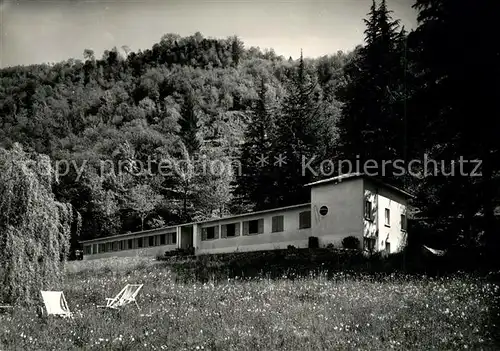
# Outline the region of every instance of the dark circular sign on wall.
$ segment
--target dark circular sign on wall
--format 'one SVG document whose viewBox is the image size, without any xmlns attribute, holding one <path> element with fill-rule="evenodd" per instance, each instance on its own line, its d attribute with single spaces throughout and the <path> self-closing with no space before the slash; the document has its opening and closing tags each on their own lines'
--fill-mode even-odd
<svg viewBox="0 0 500 351">
<path fill-rule="evenodd" d="M 325 216 L 328 212 L 328 207 L 324 206 L 322 206 L 319 211 L 319 213 L 323 216 Z"/>
</svg>

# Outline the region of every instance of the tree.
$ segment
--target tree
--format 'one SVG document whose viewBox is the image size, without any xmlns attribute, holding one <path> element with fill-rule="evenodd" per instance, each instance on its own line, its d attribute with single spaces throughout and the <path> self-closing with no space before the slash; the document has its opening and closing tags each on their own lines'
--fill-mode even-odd
<svg viewBox="0 0 500 351">
<path fill-rule="evenodd" d="M 88 61 L 95 61 L 95 54 L 93 50 L 91 49 L 85 49 L 83 55 L 85 60 Z"/>
<path fill-rule="evenodd" d="M 71 235 L 71 227 L 75 217 L 71 205 L 56 201 L 51 190 L 54 172 L 47 156 L 25 153 L 19 144 L 15 144 L 11 150 L 0 149 L 0 282 L 0 299 L 5 303 L 31 305 L 39 301 L 39 290 L 60 289 L 64 276 L 64 264 L 69 253 L 69 242 Z"/>
<path fill-rule="evenodd" d="M 189 154 L 194 155 L 199 151 L 201 144 L 199 136 L 199 124 L 198 117 L 196 111 L 196 106 L 194 97 L 192 92 L 188 92 L 185 97 L 184 102 L 181 108 L 181 118 L 179 119 L 180 131 L 179 135 L 180 135 L 182 141 L 186 147 Z"/>
<path fill-rule="evenodd" d="M 307 72 L 302 52 L 298 67 L 294 70 L 292 79 L 287 85 L 288 94 L 284 99 L 283 104 L 276 120 L 276 138 L 273 144 L 273 162 L 277 188 L 273 195 L 278 196 L 277 202 L 281 207 L 309 201 L 309 190 L 302 185 L 311 180 L 314 175 L 303 169 L 303 162 L 309 162 L 311 158 L 318 155 L 318 136 L 323 119 L 322 112 L 322 97 L 320 88 L 315 80 L 315 76 Z"/>
<path fill-rule="evenodd" d="M 231 38 L 231 49 L 232 63 L 233 67 L 238 67 L 240 61 L 243 53 L 244 52 L 244 48 L 243 44 L 240 39 L 236 36 L 235 36 Z"/>
<path fill-rule="evenodd" d="M 498 60 L 500 53 L 499 45 L 491 45 L 497 38 L 498 31 L 495 25 L 495 17 L 499 10 L 499 2 L 478 1 L 474 2 L 433 0 L 417 0 L 414 7 L 418 12 L 419 27 L 410 35 L 408 40 L 414 68 L 418 74 L 411 105 L 423 122 L 426 131 L 420 146 L 421 152 L 427 152 L 431 158 L 458 161 L 461 157 L 465 160 L 482 160 L 481 176 L 427 177 L 420 188 L 422 215 L 433 218 L 433 223 L 439 228 L 441 218 L 451 218 L 452 224 L 461 228 L 455 238 L 463 244 L 477 242 L 480 238 L 493 252 L 497 252 L 500 243 L 494 211 L 500 204 L 500 176 L 500 154 L 498 140 L 499 123 L 497 102 L 500 97 L 498 89 L 493 89 L 491 84 L 499 80 Z M 464 170 L 469 174 L 475 165 L 467 164 Z M 466 42 L 473 42 L 477 50 L 470 50 Z M 477 52 L 481 52 L 481 64 L 477 64 Z M 459 163 L 455 162 L 454 169 L 459 173 Z M 468 23 L 468 29 L 463 27 L 463 23 Z"/>
<path fill-rule="evenodd" d="M 235 200 L 241 205 L 245 204 L 250 206 L 255 210 L 262 210 L 273 206 L 274 200 L 273 193 L 276 191 L 274 183 L 272 165 L 268 163 L 271 156 L 272 146 L 275 130 L 273 114 L 266 97 L 267 89 L 265 81 L 262 77 L 260 83 L 260 87 L 258 91 L 258 98 L 254 104 L 250 116 L 250 120 L 245 131 L 245 137 L 240 157 L 242 172 L 236 179 Z"/>
<path fill-rule="evenodd" d="M 129 198 L 129 206 L 139 217 L 141 221 L 141 230 L 144 230 L 144 220 L 155 210 L 158 205 L 162 200 L 162 197 L 155 192 L 149 185 L 145 184 L 140 184 L 130 189 Z"/>
<path fill-rule="evenodd" d="M 368 19 L 365 20 L 366 27 L 365 34 L 365 46 L 360 49 L 354 59 L 345 66 L 346 84 L 337 88 L 337 96 L 343 104 L 342 113 L 339 123 L 339 143 L 338 147 L 339 155 L 342 159 L 350 160 L 353 165 L 358 157 L 361 165 L 368 160 L 375 160 L 378 164 L 378 175 L 382 174 L 381 164 L 385 160 L 395 160 L 403 157 L 405 145 L 404 114 L 405 94 L 404 90 L 405 68 L 403 59 L 405 35 L 399 28 L 398 21 L 391 18 L 391 12 L 387 8 L 385 0 L 382 0 L 379 6 L 373 1 Z M 389 177 L 392 173 L 392 169 L 387 169 Z M 363 168 L 357 171 L 363 172 Z"/>
</svg>

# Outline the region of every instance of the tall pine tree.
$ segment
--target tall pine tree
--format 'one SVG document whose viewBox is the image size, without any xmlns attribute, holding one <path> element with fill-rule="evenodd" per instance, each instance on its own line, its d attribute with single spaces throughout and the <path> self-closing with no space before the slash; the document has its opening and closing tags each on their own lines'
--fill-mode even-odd
<svg viewBox="0 0 500 351">
<path fill-rule="evenodd" d="M 284 100 L 281 112 L 277 119 L 277 134 L 273 148 L 274 152 L 272 161 L 278 187 L 275 194 L 278 204 L 285 206 L 309 201 L 309 190 L 303 186 L 314 178 L 315 174 L 303 165 L 310 163 L 311 159 L 318 156 L 318 136 L 321 126 L 322 100 L 321 91 L 315 79 L 315 75 L 311 75 L 307 71 L 303 56 L 301 51 L 299 64 L 294 75 L 287 86 L 288 94 Z"/>
<path fill-rule="evenodd" d="M 186 95 L 183 104 L 181 108 L 181 117 L 179 121 L 180 129 L 180 136 L 182 141 L 186 147 L 189 154 L 193 155 L 199 151 L 201 145 L 198 134 L 199 128 L 199 124 L 198 117 L 196 113 L 196 106 L 194 97 L 192 92 L 189 91 Z"/>
<path fill-rule="evenodd" d="M 459 229 L 453 234 L 460 242 L 469 245 L 483 238 L 489 247 L 499 247 L 498 225 L 493 212 L 500 204 L 500 157 L 498 135 L 500 129 L 498 101 L 500 93 L 494 86 L 500 77 L 499 66 L 500 50 L 497 44 L 498 30 L 495 25 L 500 6 L 496 1 L 473 1 L 417 0 L 414 7 L 418 10 L 419 27 L 408 37 L 414 65 L 418 73 L 417 89 L 413 95 L 412 105 L 424 123 L 427 131 L 423 136 L 422 152 L 428 152 L 433 159 L 452 161 L 478 159 L 482 161 L 481 177 L 459 176 L 460 163 L 448 167 L 447 172 L 455 171 L 455 177 L 439 176 L 427 177 L 421 186 L 419 196 L 423 216 L 430 217 L 435 227 L 447 227 L 451 225 Z M 472 172 L 474 165 L 467 162 L 463 168 L 466 173 Z M 442 224 L 441 218 L 452 220 Z M 474 50 L 469 46 L 473 43 Z"/>
<path fill-rule="evenodd" d="M 266 95 L 267 89 L 265 80 L 262 78 L 260 82 L 260 86 L 258 90 L 258 98 L 252 107 L 251 118 L 245 132 L 245 139 L 242 149 L 240 158 L 242 173 L 236 178 L 235 201 L 242 207 L 249 207 L 255 210 L 260 210 L 269 208 L 275 205 L 273 194 L 276 190 L 274 189 L 275 183 L 273 179 L 273 171 L 270 162 L 272 146 L 272 142 L 274 135 L 274 125 L 273 112 L 269 105 Z"/>
<path fill-rule="evenodd" d="M 403 90 L 405 77 L 404 72 L 404 32 L 399 29 L 398 20 L 393 20 L 384 0 L 378 5 L 373 1 L 370 12 L 365 22 L 367 27 L 365 31 L 365 46 L 360 49 L 357 56 L 345 67 L 347 83 L 337 89 L 337 96 L 343 103 L 342 115 L 339 121 L 339 156 L 344 159 L 351 160 L 352 169 L 344 169 L 343 172 L 352 171 L 364 171 L 363 165 L 368 160 L 375 160 L 378 165 L 378 171 L 370 167 L 369 172 L 377 171 L 379 175 L 383 175 L 382 160 L 394 161 L 399 158 L 403 158 L 405 149 L 404 138 L 405 133 L 404 124 L 404 101 L 406 97 Z M 388 163 L 385 167 L 385 175 L 391 176 L 393 170 Z M 361 169 L 355 169 L 355 162 L 359 157 Z"/>
</svg>

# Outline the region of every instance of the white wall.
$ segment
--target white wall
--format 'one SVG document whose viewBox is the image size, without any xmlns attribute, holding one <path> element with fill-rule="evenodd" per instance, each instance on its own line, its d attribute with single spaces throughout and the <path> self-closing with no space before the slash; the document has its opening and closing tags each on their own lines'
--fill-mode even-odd
<svg viewBox="0 0 500 351">
<path fill-rule="evenodd" d="M 311 193 L 312 221 L 312 233 L 319 238 L 320 246 L 325 246 L 332 242 L 336 247 L 340 247 L 342 239 L 348 236 L 356 236 L 362 243 L 363 231 L 363 180 L 360 178 L 345 180 L 337 184 L 329 183 L 325 183 L 312 186 Z M 328 213 L 324 216 L 320 215 L 319 211 L 322 206 L 328 207 Z"/>
<path fill-rule="evenodd" d="M 222 253 L 233 252 L 285 249 L 290 245 L 300 248 L 308 248 L 308 239 L 311 234 L 311 228 L 299 229 L 299 213 L 310 210 L 309 204 L 304 206 L 258 214 L 227 219 L 200 224 L 199 223 L 196 235 L 195 247 L 197 248 L 197 254 Z M 230 223 L 240 223 L 240 235 L 235 237 L 223 238 L 220 237 L 221 230 L 219 230 L 219 239 L 202 240 L 202 228 L 217 225 L 221 226 Z M 264 218 L 264 232 L 260 234 L 242 235 L 243 221 Z M 284 215 L 284 232 L 272 233 L 272 216 Z"/>
<path fill-rule="evenodd" d="M 384 251 L 386 247 L 386 241 L 390 242 L 390 253 L 395 253 L 401 251 L 406 244 L 407 236 L 407 232 L 402 230 L 400 220 L 402 214 L 406 215 L 407 211 L 407 198 L 398 192 L 365 179 L 364 182 L 364 193 L 365 199 L 371 199 L 374 217 L 373 223 L 364 219 L 364 235 L 368 237 L 376 237 L 375 251 Z M 387 207 L 390 212 L 390 221 L 389 226 L 385 225 L 385 210 Z"/>
<path fill-rule="evenodd" d="M 119 251 L 108 252 L 89 255 L 84 255 L 82 260 L 88 260 L 104 258 L 115 257 L 123 257 L 146 256 L 164 256 L 165 252 L 175 250 L 177 247 L 177 243 L 172 245 L 166 245 L 158 246 L 136 249 L 131 249 Z"/>
<path fill-rule="evenodd" d="M 163 228 L 141 232 L 126 234 L 83 242 L 82 243 L 84 247 L 90 245 L 93 253 L 89 255 L 85 253 L 83 257 L 84 260 L 114 257 L 146 256 L 164 255 L 165 252 L 175 250 L 179 245 L 179 239 L 178 237 L 175 244 L 171 244 L 152 246 L 148 246 L 148 239 L 142 248 L 138 248 L 138 240 L 152 236 L 155 237 L 155 243 L 158 239 L 158 236 L 162 235 L 175 233 L 176 228 L 169 227 L 167 228 Z M 128 242 L 129 240 L 133 240 L 133 245 L 131 249 L 94 253 L 94 248 L 100 244 L 112 243 L 118 241 L 124 241 Z"/>
</svg>

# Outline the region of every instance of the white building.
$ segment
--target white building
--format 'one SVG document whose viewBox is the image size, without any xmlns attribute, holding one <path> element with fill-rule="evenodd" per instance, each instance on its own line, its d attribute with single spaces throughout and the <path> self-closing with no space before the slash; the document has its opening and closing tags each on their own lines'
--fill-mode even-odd
<svg viewBox="0 0 500 351">
<path fill-rule="evenodd" d="M 292 245 L 298 248 L 308 248 L 309 237 L 317 237 L 320 248 L 332 243 L 336 247 L 340 247 L 343 239 L 349 236 L 358 237 L 364 249 L 392 253 L 400 251 L 406 245 L 406 220 L 407 202 L 411 195 L 407 192 L 361 174 L 349 174 L 306 184 L 311 190 L 311 202 L 298 205 L 173 226 L 157 229 L 83 241 L 84 259 L 88 259 L 118 256 L 162 256 L 166 251 L 194 247 L 195 255 L 204 254 L 281 249 Z"/>
</svg>

